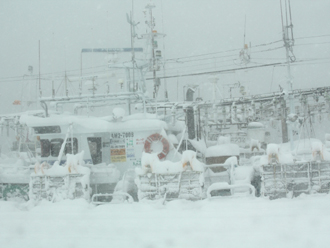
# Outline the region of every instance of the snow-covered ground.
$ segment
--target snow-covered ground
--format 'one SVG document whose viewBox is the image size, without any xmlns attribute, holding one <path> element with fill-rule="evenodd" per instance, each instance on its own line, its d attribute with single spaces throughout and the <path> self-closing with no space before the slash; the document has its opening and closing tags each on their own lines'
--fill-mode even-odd
<svg viewBox="0 0 330 248">
<path fill-rule="evenodd" d="M 182 200 L 172 201 L 163 205 L 159 202 L 124 204 L 111 204 L 94 207 L 84 200 L 66 200 L 55 203 L 43 201 L 36 205 L 29 202 L 0 201 L 0 247 L 8 248 L 15 247 L 44 248 L 59 247 L 63 248 L 86 247 L 142 247 L 146 248 L 173 247 L 205 248 L 210 247 L 310 247 L 329 247 L 330 239 L 329 231 L 330 217 L 330 195 L 303 195 L 294 199 L 280 199 L 271 201 L 264 198 L 226 198 L 193 202 Z"/>
</svg>

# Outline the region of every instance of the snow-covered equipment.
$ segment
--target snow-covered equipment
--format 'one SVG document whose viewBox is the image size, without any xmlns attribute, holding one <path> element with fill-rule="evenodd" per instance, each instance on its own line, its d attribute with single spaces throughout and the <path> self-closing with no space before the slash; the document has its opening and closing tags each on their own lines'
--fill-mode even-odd
<svg viewBox="0 0 330 248">
<path fill-rule="evenodd" d="M 265 159 L 262 163 L 260 172 L 262 181 L 261 188 L 261 195 L 268 196 L 272 199 L 284 197 L 294 197 L 299 195 L 302 193 L 308 194 L 317 193 L 329 193 L 330 185 L 330 161 L 324 160 L 323 153 L 323 145 L 319 142 L 313 142 L 309 150 L 304 147 L 296 152 L 296 157 L 294 161 L 288 154 L 280 154 L 279 146 L 275 144 L 269 144 L 267 148 L 268 159 Z M 309 157 L 309 161 L 305 159 Z"/>
<path fill-rule="evenodd" d="M 179 199 L 198 200 L 202 199 L 202 187 L 204 183 L 204 179 L 203 170 L 204 172 L 203 164 L 196 159 L 196 153 L 192 151 L 184 151 L 181 161 L 175 162 L 167 161 L 160 161 L 157 154 L 151 154 L 143 153 L 141 164 L 141 168 L 136 168 L 137 177 L 135 181 L 138 188 L 138 197 L 140 201 L 145 199 L 150 200 L 162 199 L 167 200 Z"/>
<path fill-rule="evenodd" d="M 279 149 L 278 145 L 274 144 L 268 144 L 267 148 L 267 152 L 268 164 L 272 164 L 279 163 Z"/>
<path fill-rule="evenodd" d="M 234 195 L 238 196 L 246 195 L 250 195 L 255 196 L 255 189 L 253 185 L 251 185 L 251 178 L 247 177 L 242 179 L 237 180 L 236 177 L 235 168 L 237 167 L 238 161 L 236 156 L 232 156 L 227 159 L 224 163 L 220 164 L 211 164 L 205 165 L 205 180 L 206 198 L 215 198 L 225 196 L 234 196 Z"/>
<path fill-rule="evenodd" d="M 219 140 L 217 145 L 208 147 L 206 150 L 205 155 L 206 164 L 208 165 L 213 164 L 223 164 L 229 158 L 233 156 L 237 158 L 237 160 L 239 160 L 240 150 L 238 145 L 237 144 L 229 143 L 225 142 L 225 141 L 224 137 L 223 139 Z"/>
<path fill-rule="evenodd" d="M 265 129 L 263 124 L 259 122 L 250 122 L 247 127 L 247 134 L 249 139 L 252 140 L 258 140 L 260 142 L 264 142 L 265 138 Z"/>
<path fill-rule="evenodd" d="M 215 191 L 219 191 L 230 190 L 231 195 L 235 195 L 235 190 L 244 189 L 249 189 L 248 193 L 253 197 L 255 196 L 255 189 L 253 185 L 249 184 L 243 184 L 231 185 L 225 182 L 221 183 L 215 183 L 208 187 L 207 192 L 207 198 L 209 199 L 213 199 L 217 198 L 222 197 L 221 195 L 217 196 L 214 196 L 213 193 Z M 240 196 L 243 194 L 239 194 Z"/>
<path fill-rule="evenodd" d="M 89 183 L 90 175 L 90 168 L 84 167 L 83 156 L 83 151 L 75 155 L 66 154 L 68 158 L 65 165 L 61 167 L 57 161 L 50 169 L 45 163 L 41 164 L 36 163 L 34 172 L 32 172 L 30 177 L 29 194 L 30 199 L 35 200 L 40 200 L 45 199 L 53 202 L 65 199 L 72 199 L 83 198 L 89 201 L 90 195 L 90 181 Z"/>
<path fill-rule="evenodd" d="M 252 152 L 256 150 L 256 151 L 260 151 L 260 144 L 258 140 L 252 139 L 251 138 L 250 145 L 250 151 Z"/>
<path fill-rule="evenodd" d="M 312 145 L 312 156 L 314 161 L 322 161 L 324 160 L 323 151 L 323 144 L 320 142 L 313 142 Z"/>
<path fill-rule="evenodd" d="M 302 193 L 308 194 L 317 193 L 329 193 L 330 183 L 330 162 L 318 161 L 310 161 L 306 162 L 301 162 L 285 164 L 284 163 L 274 164 L 267 164 L 263 165 L 261 174 L 262 178 L 262 185 L 261 192 L 263 196 L 268 196 L 272 199 L 291 196 L 290 197 L 298 196 Z"/>
<path fill-rule="evenodd" d="M 330 134 L 328 133 L 326 133 L 325 136 L 325 147 L 329 152 L 330 150 Z"/>
<path fill-rule="evenodd" d="M 28 196 L 29 188 L 29 177 L 32 169 L 21 159 L 16 161 L 8 158 L 4 164 L 0 164 L 0 198 L 7 200 L 11 198 L 20 198 L 25 200 L 29 200 L 29 194 Z"/>
<path fill-rule="evenodd" d="M 113 192 L 115 193 L 105 194 L 95 194 L 92 196 L 91 203 L 95 205 L 101 205 L 109 203 L 121 203 L 125 202 L 125 201 L 129 203 L 133 203 L 134 201 L 133 197 L 129 194 L 124 192 Z"/>
<path fill-rule="evenodd" d="M 133 170 L 127 170 L 124 174 L 121 180 L 119 180 L 116 184 L 115 188 L 113 189 L 113 193 L 101 193 L 93 194 L 91 201 L 92 204 L 97 205 L 105 204 L 110 203 L 121 203 L 125 202 L 132 203 L 134 200 L 137 201 L 137 189 L 134 181 L 135 177 L 135 171 Z"/>
</svg>

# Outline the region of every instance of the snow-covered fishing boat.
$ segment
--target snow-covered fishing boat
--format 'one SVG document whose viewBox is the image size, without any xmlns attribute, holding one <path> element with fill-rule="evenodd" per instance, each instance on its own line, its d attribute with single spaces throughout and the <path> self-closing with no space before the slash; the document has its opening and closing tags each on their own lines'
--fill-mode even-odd
<svg viewBox="0 0 330 248">
<path fill-rule="evenodd" d="M 166 123 L 157 119 L 152 115 L 139 114 L 128 116 L 116 116 L 117 112 L 123 113 L 119 109 L 115 109 L 112 116 L 100 118 L 93 117 L 73 116 L 54 115 L 46 118 L 42 118 L 33 116 L 22 116 L 20 121 L 34 131 L 35 142 L 39 144 L 40 148 L 40 160 L 38 164 L 45 165 L 50 167 L 56 163 L 57 165 L 66 164 L 68 167 L 68 158 L 74 154 L 84 151 L 79 162 L 90 168 L 90 186 L 92 190 L 92 194 L 107 193 L 112 193 L 116 185 L 126 172 L 135 168 L 135 166 L 140 165 L 142 153 L 152 135 L 163 133 L 164 137 L 161 140 L 166 141 Z M 173 146 L 167 142 L 167 149 L 159 150 L 163 157 L 168 156 L 173 150 Z M 151 143 L 150 151 L 157 149 Z M 41 172 L 48 169 L 44 168 Z"/>
</svg>

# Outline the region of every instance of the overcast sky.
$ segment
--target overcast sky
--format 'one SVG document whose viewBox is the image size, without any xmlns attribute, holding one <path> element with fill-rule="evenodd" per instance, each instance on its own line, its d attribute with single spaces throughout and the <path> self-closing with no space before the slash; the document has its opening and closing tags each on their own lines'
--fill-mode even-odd
<svg viewBox="0 0 330 248">
<path fill-rule="evenodd" d="M 34 0 L 0 0 L 0 11 L 1 54 L 0 61 L 0 114 L 20 111 L 22 107 L 12 105 L 13 101 L 24 99 L 31 88 L 27 87 L 28 77 L 22 77 L 28 73 L 28 65 L 34 66 L 33 74 L 38 74 L 38 40 L 41 44 L 41 74 L 64 75 L 64 70 L 72 77 L 80 73 L 80 57 L 82 48 L 113 48 L 130 47 L 130 27 L 126 20 L 126 14 L 132 10 L 132 0 L 61 0 L 54 1 Z M 251 63 L 246 66 L 253 66 L 269 63 L 285 61 L 285 48 L 267 52 L 259 51 L 282 46 L 283 41 L 262 47 L 252 47 L 262 44 L 280 41 L 282 36 L 280 0 L 154 0 L 155 6 L 156 31 L 166 33 L 166 37 L 159 43 L 165 59 L 184 58 L 180 60 L 170 60 L 166 65 L 166 75 L 185 74 L 202 71 L 214 71 L 239 65 L 239 51 L 243 46 L 244 28 L 246 18 L 246 43 L 251 43 Z M 310 88 L 330 85 L 330 72 L 329 68 L 330 56 L 330 25 L 329 18 L 330 0 L 291 0 L 292 15 L 294 28 L 295 45 L 293 50 L 297 60 L 314 59 L 307 65 L 304 61 L 292 66 L 292 72 L 294 79 L 294 88 Z M 242 71 L 235 73 L 219 75 L 219 86 L 241 82 L 251 93 L 260 93 L 278 90 L 278 84 L 285 86 L 285 67 L 269 67 L 267 68 Z M 177 100 L 177 85 L 182 98 L 182 88 L 185 83 L 205 85 L 202 94 L 207 95 L 207 90 L 211 90 L 208 81 L 208 75 L 167 80 L 171 100 Z M 135 21 L 140 23 L 137 29 L 138 34 L 144 33 L 146 29 L 143 11 L 145 6 L 149 1 L 145 0 L 134 1 L 134 13 Z M 106 65 L 107 61 L 104 54 L 100 55 L 83 57 L 83 67 Z M 44 94 L 50 94 L 51 81 L 42 81 Z M 225 58 L 226 53 L 219 52 L 238 49 L 228 54 L 232 56 L 237 54 L 237 58 L 233 57 Z M 117 78 L 114 77 L 112 91 L 118 88 Z M 188 57 L 204 54 L 214 54 L 214 60 L 211 55 L 204 57 Z M 139 39 L 135 45 L 143 47 L 145 43 Z M 129 59 L 129 55 L 122 55 L 122 60 Z M 322 36 L 313 38 L 310 36 Z M 153 81 L 147 81 L 151 85 Z M 228 92 L 222 93 L 228 96 Z"/>
</svg>

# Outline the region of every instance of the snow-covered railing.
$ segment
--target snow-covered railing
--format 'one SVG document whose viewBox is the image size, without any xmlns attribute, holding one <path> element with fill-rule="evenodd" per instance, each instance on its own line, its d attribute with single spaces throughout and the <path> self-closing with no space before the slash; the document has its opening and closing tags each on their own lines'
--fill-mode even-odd
<svg viewBox="0 0 330 248">
<path fill-rule="evenodd" d="M 125 192 L 117 192 L 110 194 L 111 193 L 101 194 L 95 194 L 92 196 L 91 203 L 95 205 L 101 205 L 109 203 L 109 202 L 114 203 L 121 203 L 125 201 L 126 201 L 129 203 L 133 203 L 134 201 L 131 195 Z M 98 198 L 102 198 L 102 202 L 100 199 Z M 108 199 L 109 197 L 109 201 L 105 201 Z"/>
<path fill-rule="evenodd" d="M 57 162 L 51 167 L 45 163 L 41 164 L 36 163 L 34 172 L 32 172 L 30 176 L 29 193 L 30 199 L 37 200 L 46 199 L 53 202 L 63 199 L 68 199 L 83 198 L 89 201 L 90 193 L 90 168 L 84 167 L 83 156 L 83 151 L 80 153 L 75 155 L 67 154 L 67 160 L 65 166 L 60 166 L 58 162 Z"/>
<path fill-rule="evenodd" d="M 280 197 L 297 196 L 302 193 L 308 194 L 315 193 L 329 193 L 330 187 L 330 161 L 309 161 L 307 162 L 285 163 L 277 163 L 262 165 L 261 170 L 262 185 L 261 192 L 263 196 L 269 196 L 273 199 L 280 198 Z"/>
<path fill-rule="evenodd" d="M 222 197 L 220 196 L 212 196 L 211 192 L 215 191 L 224 190 L 230 190 L 232 196 L 235 195 L 235 189 L 249 189 L 249 196 L 250 194 L 253 198 L 255 195 L 255 187 L 250 184 L 242 184 L 230 185 L 227 183 L 223 182 L 221 183 L 215 183 L 208 187 L 207 192 L 207 197 L 208 199 L 212 199 Z M 241 195 L 240 193 L 239 195 Z"/>
<path fill-rule="evenodd" d="M 196 159 L 196 153 L 192 151 L 184 151 L 181 161 L 176 162 L 166 161 L 160 161 L 157 156 L 157 154 L 143 154 L 141 164 L 142 164 L 141 168 L 137 168 L 136 171 L 137 177 L 135 181 L 138 188 L 138 196 L 139 200 L 148 199 L 150 200 L 159 199 L 169 200 L 174 199 L 182 199 L 197 200 L 202 199 L 202 187 L 204 184 L 204 177 L 203 173 L 204 169 L 203 164 Z"/>
<path fill-rule="evenodd" d="M 224 182 L 228 183 L 232 185 L 235 184 L 235 166 L 237 166 L 238 162 L 236 157 L 234 156 L 229 158 L 222 164 L 214 164 L 204 165 L 205 169 L 205 187 L 207 188 L 213 184 L 215 183 Z"/>
</svg>

